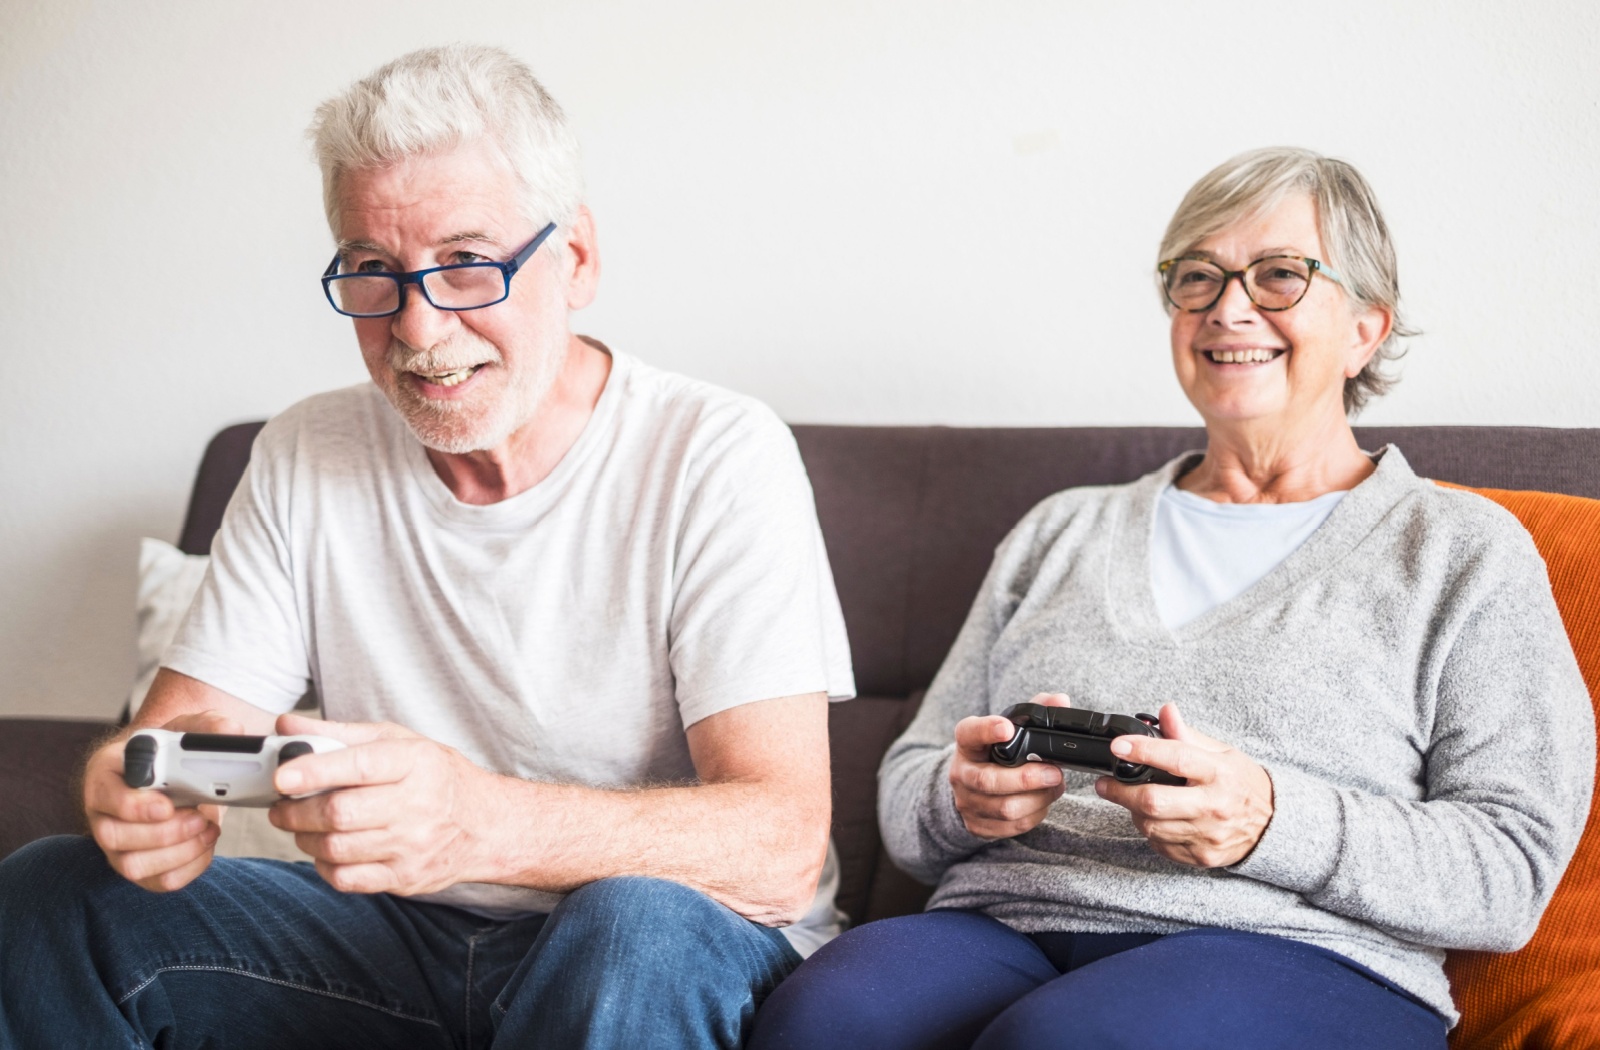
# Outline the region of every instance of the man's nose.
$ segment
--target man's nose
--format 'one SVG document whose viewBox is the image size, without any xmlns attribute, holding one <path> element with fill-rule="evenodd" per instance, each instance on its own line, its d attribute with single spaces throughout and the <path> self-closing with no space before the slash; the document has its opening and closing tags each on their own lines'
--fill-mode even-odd
<svg viewBox="0 0 1600 1050">
<path fill-rule="evenodd" d="M 418 287 L 413 286 L 406 289 L 405 300 L 401 310 L 392 316 L 391 325 L 392 334 L 407 345 L 421 349 L 430 348 L 445 339 L 457 322 L 454 312 L 439 309 L 431 304 Z"/>
</svg>

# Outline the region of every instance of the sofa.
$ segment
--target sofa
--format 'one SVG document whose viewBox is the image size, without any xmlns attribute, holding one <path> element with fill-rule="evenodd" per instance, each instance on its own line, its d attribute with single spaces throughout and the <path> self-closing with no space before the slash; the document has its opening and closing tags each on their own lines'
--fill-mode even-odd
<svg viewBox="0 0 1600 1050">
<path fill-rule="evenodd" d="M 1205 441 L 1199 428 L 975 428 L 802 426 L 793 428 L 809 472 L 852 647 L 859 697 L 830 709 L 835 837 L 843 863 L 839 905 L 858 923 L 919 910 L 930 892 L 890 864 L 879 841 L 875 812 L 875 772 L 883 751 L 909 721 L 963 620 L 997 543 L 1029 507 L 1048 494 L 1071 486 L 1127 482 Z M 1600 931 L 1585 941 L 1541 928 L 1540 939 L 1556 941 L 1555 965 L 1545 955 L 1522 967 L 1518 956 L 1450 960 L 1465 1020 L 1452 1036 L 1452 1046 L 1600 1046 Z M 1357 427 L 1362 448 L 1396 443 L 1420 475 L 1476 488 L 1541 491 L 1600 500 L 1600 430 L 1521 427 Z M 84 753 L 113 724 L 43 719 L 0 719 L 0 780 L 11 803 L 0 815 L 0 856 L 41 835 L 82 830 L 73 771 Z M 260 422 L 227 427 L 206 448 L 178 546 L 190 554 L 206 554 Z M 1564 980 L 1566 1001 L 1594 1003 L 1592 1017 L 1560 1005 L 1558 1022 L 1518 1019 L 1519 1004 Z M 1600 819 L 1592 814 L 1579 859 L 1595 870 L 1593 901 L 1586 894 L 1572 906 L 1600 927 Z M 1579 554 L 1579 573 L 1593 563 L 1592 590 L 1600 591 L 1599 545 L 1588 562 Z M 1463 998 L 1463 982 L 1495 986 L 1495 994 Z M 1591 693 L 1600 693 L 1600 671 L 1593 672 Z"/>
</svg>

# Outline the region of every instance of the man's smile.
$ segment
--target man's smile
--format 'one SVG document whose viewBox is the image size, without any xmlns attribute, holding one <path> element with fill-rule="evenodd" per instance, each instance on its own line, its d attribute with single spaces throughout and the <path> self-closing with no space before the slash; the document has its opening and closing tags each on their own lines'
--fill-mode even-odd
<svg viewBox="0 0 1600 1050">
<path fill-rule="evenodd" d="M 459 386 L 475 376 L 484 365 L 477 364 L 446 371 L 408 371 L 424 386 L 431 386 L 443 388 L 451 388 Z"/>
</svg>

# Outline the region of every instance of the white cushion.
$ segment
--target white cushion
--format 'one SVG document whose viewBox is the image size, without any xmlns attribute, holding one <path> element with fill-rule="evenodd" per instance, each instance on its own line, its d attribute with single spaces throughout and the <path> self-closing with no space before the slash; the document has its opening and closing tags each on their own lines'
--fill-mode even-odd
<svg viewBox="0 0 1600 1050">
<path fill-rule="evenodd" d="M 158 670 L 160 658 L 173 639 L 204 577 L 209 561 L 208 557 L 187 555 L 172 545 L 156 539 L 144 538 L 140 542 L 137 606 L 137 638 L 138 660 L 137 676 L 129 697 L 130 716 L 138 711 Z"/>
</svg>

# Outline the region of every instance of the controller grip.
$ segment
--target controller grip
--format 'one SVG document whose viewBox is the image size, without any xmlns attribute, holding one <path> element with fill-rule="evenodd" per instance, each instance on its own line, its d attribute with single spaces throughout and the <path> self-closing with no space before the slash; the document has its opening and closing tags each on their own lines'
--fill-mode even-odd
<svg viewBox="0 0 1600 1050">
<path fill-rule="evenodd" d="M 1187 779 L 1148 765 L 1137 765 L 1120 760 L 1112 775 L 1120 782 L 1131 784 L 1141 784 L 1145 783 L 1172 786 L 1187 786 Z"/>
<path fill-rule="evenodd" d="M 155 778 L 155 760 L 157 748 L 156 742 L 152 737 L 136 735 L 127 742 L 124 749 L 124 765 L 123 778 L 126 785 L 131 788 L 142 788 L 152 786 Z"/>
</svg>

